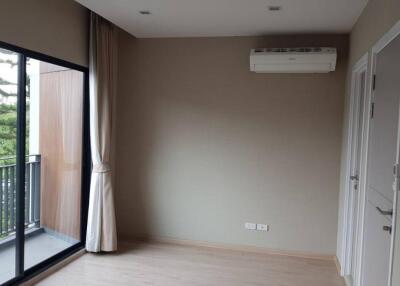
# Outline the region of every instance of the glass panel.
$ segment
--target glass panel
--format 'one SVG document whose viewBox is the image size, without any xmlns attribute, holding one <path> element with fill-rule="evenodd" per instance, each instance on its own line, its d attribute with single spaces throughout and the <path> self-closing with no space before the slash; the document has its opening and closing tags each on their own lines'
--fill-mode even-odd
<svg viewBox="0 0 400 286">
<path fill-rule="evenodd" d="M 29 58 L 27 58 L 27 139 L 26 144 L 27 148 L 25 202 L 25 224 L 27 229 L 25 239 L 25 270 L 79 242 L 80 238 L 81 181 L 83 99 L 84 74 L 81 72 Z"/>
<path fill-rule="evenodd" d="M 0 284 L 5 282 L 15 277 L 15 221 L 16 217 L 15 200 L 16 150 L 17 109 L 18 56 L 18 54 L 4 49 L 0 49 Z"/>
</svg>

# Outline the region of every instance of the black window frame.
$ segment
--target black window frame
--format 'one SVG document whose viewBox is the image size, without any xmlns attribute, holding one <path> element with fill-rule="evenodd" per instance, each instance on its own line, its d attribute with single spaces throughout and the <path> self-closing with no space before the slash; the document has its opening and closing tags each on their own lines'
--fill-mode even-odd
<svg viewBox="0 0 400 286">
<path fill-rule="evenodd" d="M 90 128 L 89 105 L 89 68 L 42 53 L 20 47 L 15 45 L 0 41 L 0 48 L 8 50 L 17 53 L 19 58 L 18 81 L 17 124 L 17 140 L 17 178 L 24 178 L 24 172 L 25 168 L 21 168 L 19 176 L 18 173 L 18 166 L 21 166 L 22 160 L 25 160 L 25 156 L 19 156 L 18 153 L 24 154 L 25 144 L 18 144 L 22 137 L 25 143 L 26 129 L 26 116 L 25 112 L 26 102 L 26 91 L 25 87 L 26 77 L 26 58 L 30 58 L 82 72 L 84 77 L 83 111 L 82 142 L 82 155 L 81 198 L 80 221 L 80 241 L 68 248 L 26 270 L 24 268 L 24 245 L 25 241 L 23 223 L 23 216 L 22 222 L 17 222 L 16 249 L 16 276 L 1 285 L 4 286 L 19 284 L 32 278 L 45 271 L 51 267 L 85 248 L 90 184 L 92 163 L 90 145 Z M 16 186 L 17 198 L 16 206 L 18 211 L 19 204 L 25 209 L 23 197 Z M 17 210 L 17 221 L 19 216 Z M 21 221 L 21 210 L 19 221 Z M 20 162 L 18 165 L 18 158 L 19 157 Z"/>
</svg>

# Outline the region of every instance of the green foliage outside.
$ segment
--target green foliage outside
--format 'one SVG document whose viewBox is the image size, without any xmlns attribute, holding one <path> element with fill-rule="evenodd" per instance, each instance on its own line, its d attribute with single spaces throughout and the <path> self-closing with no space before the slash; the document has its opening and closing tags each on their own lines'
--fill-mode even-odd
<svg viewBox="0 0 400 286">
<path fill-rule="evenodd" d="M 17 116 L 17 89 L 18 85 L 16 81 L 12 82 L 2 77 L 2 75 L 8 78 L 16 78 L 17 69 L 16 68 L 18 64 L 16 54 L 10 51 L 0 49 L 0 133 L 0 166 L 11 165 L 15 165 L 16 161 Z M 0 239 L 8 236 L 15 226 L 12 223 L 10 218 L 13 211 L 15 216 L 15 209 L 7 208 L 3 205 L 2 210 L 2 221 L 0 221 L 4 232 L 2 235 L 0 232 Z M 26 127 L 26 154 L 29 154 L 29 108 L 30 82 L 29 73 L 26 77 L 27 82 L 26 89 L 27 94 L 26 107 L 26 116 L 27 120 Z M 15 192 L 15 190 L 11 190 L 11 180 L 16 179 L 9 177 L 8 181 L 4 180 L 5 173 L 5 168 L 0 168 L 0 172 L 4 174 L 0 182 L 2 188 L 7 186 L 8 192 Z M 3 204 L 7 197 L 4 192 L 0 198 L 0 204 Z M 8 226 L 7 230 L 3 229 L 6 227 L 6 222 Z M 27 60 L 27 66 L 29 66 L 29 60 Z M 8 222 L 6 219 L 6 213 L 8 216 Z"/>
<path fill-rule="evenodd" d="M 6 104 L 0 104 L 0 158 L 3 158 L 0 162 L 1 165 L 8 163 L 11 163 L 10 160 L 5 160 L 5 158 L 15 156 L 16 152 L 16 119 L 17 121 L 16 105 L 14 104 L 10 105 Z"/>
<path fill-rule="evenodd" d="M 15 82 L 10 82 L 0 77 L 0 98 L 7 99 L 5 98 L 11 99 L 11 103 L 0 103 L 0 166 L 2 165 L 15 164 L 16 148 L 17 122 L 17 107 L 16 103 L 17 94 L 12 92 L 7 92 L 5 86 L 14 86 L 16 91 L 17 83 Z M 8 66 L 10 71 L 15 73 L 15 69 L 13 69 L 17 64 L 16 60 L 5 59 L 1 56 L 0 60 L 0 64 Z M 29 154 L 28 133 L 29 135 L 29 121 L 27 121 L 26 154 Z M 14 54 L 11 52 L 6 50 L 0 49 L 0 55 Z M 29 76 L 27 76 L 27 97 L 29 97 Z M 27 100 L 27 120 L 29 120 L 29 100 Z M 29 64 L 28 60 L 27 64 Z"/>
</svg>

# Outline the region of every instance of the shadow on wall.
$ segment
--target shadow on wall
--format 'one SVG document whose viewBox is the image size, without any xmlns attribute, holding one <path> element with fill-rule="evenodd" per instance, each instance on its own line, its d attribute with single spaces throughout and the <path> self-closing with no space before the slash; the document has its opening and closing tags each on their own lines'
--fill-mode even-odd
<svg viewBox="0 0 400 286">
<path fill-rule="evenodd" d="M 147 211 L 150 207 L 146 205 L 149 201 L 146 191 L 149 188 L 147 179 L 149 170 L 149 154 L 151 147 L 147 142 L 153 142 L 151 138 L 150 129 L 146 129 L 142 126 L 144 113 L 136 108 L 132 108 L 132 113 L 120 113 L 117 117 L 117 126 L 121 126 L 121 122 L 126 122 L 122 125 L 129 126 L 127 130 L 119 130 L 122 128 L 117 128 L 117 142 L 116 155 L 118 164 L 116 168 L 115 195 L 117 225 L 118 237 L 121 241 L 134 239 L 143 240 L 148 239 L 148 216 Z M 119 88 L 126 86 L 126 82 L 120 80 Z M 138 106 L 133 102 L 129 102 L 134 106 Z M 126 54 L 128 59 L 132 58 Z M 120 65 L 120 70 L 123 66 L 124 65 Z M 133 96 L 130 100 L 134 100 Z"/>
<path fill-rule="evenodd" d="M 148 142 L 153 142 L 149 133 L 141 125 L 143 121 L 139 110 L 135 109 L 135 114 L 129 114 L 129 118 L 123 119 L 130 121 L 129 130 L 118 134 L 118 139 L 117 160 L 118 164 L 117 169 L 118 174 L 116 177 L 121 179 L 116 179 L 116 214 L 119 239 L 125 240 L 128 239 L 147 239 L 149 234 L 148 225 L 148 216 L 147 211 L 151 207 L 147 205 L 150 201 L 148 197 L 149 181 L 148 183 L 149 173 L 149 154 L 151 151 L 151 146 Z M 134 140 L 132 140 L 132 134 L 136 134 Z M 126 117 L 122 113 L 119 117 Z"/>
<path fill-rule="evenodd" d="M 183 39 L 135 39 L 121 31 L 119 55 L 119 89 L 117 107 L 117 157 L 116 204 L 118 232 L 121 239 L 142 238 L 156 236 L 273 248 L 331 254 L 335 253 L 339 183 L 339 173 L 345 74 L 347 58 L 347 35 L 250 37 Z M 336 72 L 328 74 L 262 75 L 249 72 L 248 59 L 251 47 L 273 47 L 318 46 L 335 46 L 339 48 L 339 62 Z M 243 222 L 269 223 L 272 229 L 267 235 L 244 230 Z"/>
</svg>

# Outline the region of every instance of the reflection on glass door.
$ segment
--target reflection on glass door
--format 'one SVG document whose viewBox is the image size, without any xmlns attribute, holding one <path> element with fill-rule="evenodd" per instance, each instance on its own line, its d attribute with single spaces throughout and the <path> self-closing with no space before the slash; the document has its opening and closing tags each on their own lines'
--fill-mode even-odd
<svg viewBox="0 0 400 286">
<path fill-rule="evenodd" d="M 0 284 L 5 282 L 15 277 L 15 252 L 16 208 L 16 155 L 17 109 L 18 70 L 18 54 L 8 50 L 0 49 Z"/>
</svg>

